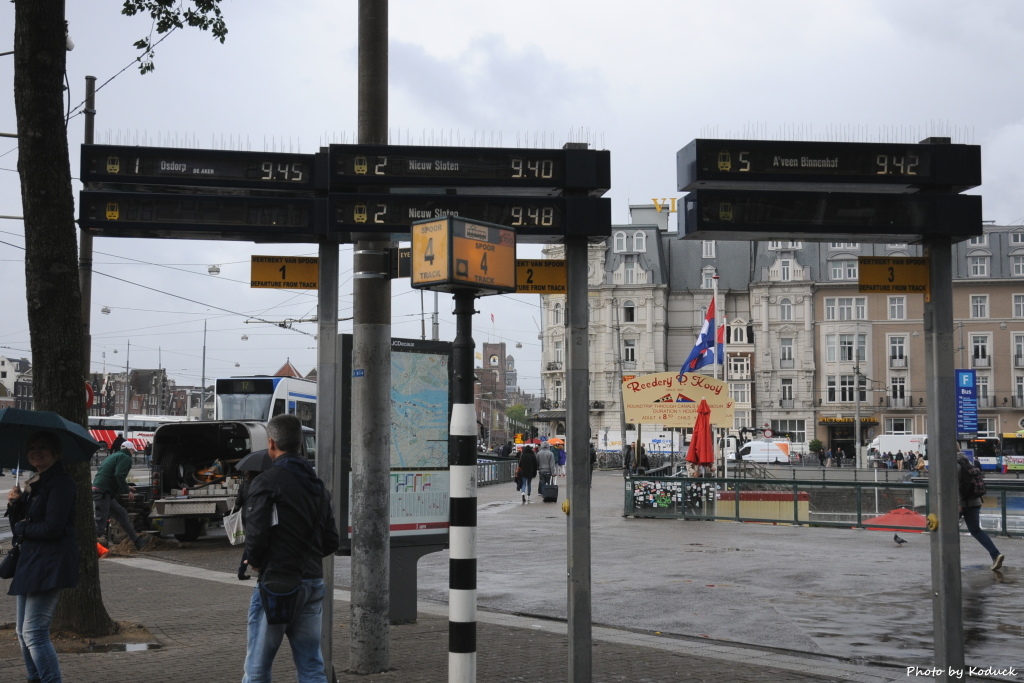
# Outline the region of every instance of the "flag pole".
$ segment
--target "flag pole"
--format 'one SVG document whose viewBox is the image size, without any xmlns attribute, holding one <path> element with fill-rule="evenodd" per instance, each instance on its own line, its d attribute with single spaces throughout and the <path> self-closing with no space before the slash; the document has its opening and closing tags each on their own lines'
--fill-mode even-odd
<svg viewBox="0 0 1024 683">
<path fill-rule="evenodd" d="M 724 377 L 724 358 L 720 358 L 717 340 L 718 338 L 718 322 L 719 312 L 718 291 L 719 275 L 712 276 L 713 301 L 715 313 L 712 328 L 712 350 L 714 361 L 714 379 L 719 380 L 719 363 L 722 363 Z M 722 459 L 722 468 L 723 476 L 728 477 L 727 464 L 722 443 L 720 427 L 716 423 L 715 427 L 716 439 L 716 448 Z M 724 356 L 724 345 L 723 343 L 722 355 Z"/>
</svg>

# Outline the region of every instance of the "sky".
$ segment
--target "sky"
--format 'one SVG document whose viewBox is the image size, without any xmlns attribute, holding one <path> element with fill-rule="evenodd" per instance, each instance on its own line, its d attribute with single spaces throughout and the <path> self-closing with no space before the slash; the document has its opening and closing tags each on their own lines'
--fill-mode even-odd
<svg viewBox="0 0 1024 683">
<path fill-rule="evenodd" d="M 389 130 L 392 144 L 415 144 L 559 148 L 568 140 L 611 151 L 613 224 L 629 223 L 629 206 L 677 196 L 675 153 L 694 138 L 725 138 L 916 142 L 931 135 L 982 146 L 984 219 L 1000 225 L 1024 224 L 1024 93 L 1019 72 L 1024 60 L 1024 4 L 1016 0 L 800 0 L 705 2 L 686 0 L 480 2 L 476 0 L 391 0 L 389 7 Z M 96 143 L 314 153 L 323 144 L 357 142 L 357 1 L 223 0 L 229 33 L 223 45 L 202 31 L 175 31 L 156 48 L 156 71 L 139 76 L 133 43 L 152 30 L 148 18 L 121 16 L 119 0 L 66 3 L 74 50 L 68 54 L 69 144 L 77 195 L 85 76 L 97 77 Z M 316 366 L 315 322 L 296 322 L 287 330 L 271 323 L 315 317 L 316 293 L 249 288 L 251 255 L 315 255 L 315 245 L 99 238 L 94 243 L 92 371 L 132 369 L 162 367 L 180 384 L 196 384 L 216 377 L 273 373 L 289 358 L 304 374 Z M 508 295 L 480 298 L 473 330 L 476 343 L 505 341 L 516 360 L 522 389 L 540 392 L 539 295 Z M 24 292 L 23 226 L 20 220 L 0 217 L 0 355 L 31 358 Z M 429 339 L 433 299 L 398 281 L 392 283 L 393 337 L 420 338 L 424 324 Z M 16 140 L 0 137 L 0 216 L 21 217 Z M 14 133 L 13 57 L 0 57 L 0 133 Z M 351 245 L 341 247 L 340 318 L 351 317 Z M 1 3 L 0 53 L 13 49 L 14 5 Z M 439 294 L 440 339 L 451 341 L 455 331 L 450 294 Z M 538 258 L 539 246 L 519 246 L 519 258 Z M 351 320 L 342 320 L 339 331 L 351 332 Z"/>
</svg>

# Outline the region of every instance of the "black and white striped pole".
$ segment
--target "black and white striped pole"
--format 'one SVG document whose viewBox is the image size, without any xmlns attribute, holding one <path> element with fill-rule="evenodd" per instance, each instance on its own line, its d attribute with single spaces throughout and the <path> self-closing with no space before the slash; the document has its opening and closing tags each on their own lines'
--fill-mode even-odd
<svg viewBox="0 0 1024 683">
<path fill-rule="evenodd" d="M 453 348 L 452 410 L 450 428 L 450 503 L 449 526 L 450 567 L 449 616 L 449 683 L 468 683 L 476 680 L 476 592 L 477 570 L 476 539 L 477 515 L 476 430 L 474 398 L 474 342 L 472 336 L 472 317 L 474 313 L 475 291 L 459 290 L 454 293 L 456 332 Z"/>
<path fill-rule="evenodd" d="M 474 398 L 474 342 L 472 336 L 472 319 L 475 299 L 480 296 L 516 292 L 515 231 L 507 227 L 448 217 L 442 219 L 416 222 L 411 226 L 410 283 L 415 288 L 451 292 L 454 296 L 456 327 L 452 361 L 452 408 L 449 432 L 449 547 L 450 551 L 449 608 L 449 683 L 473 683 L 476 679 L 477 556 L 476 551 L 477 516 L 476 421 Z"/>
</svg>

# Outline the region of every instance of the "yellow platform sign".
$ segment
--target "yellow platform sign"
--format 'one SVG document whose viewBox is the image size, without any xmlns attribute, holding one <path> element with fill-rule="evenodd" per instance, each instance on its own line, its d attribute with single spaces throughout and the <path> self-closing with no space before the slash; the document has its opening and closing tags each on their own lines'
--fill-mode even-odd
<svg viewBox="0 0 1024 683">
<path fill-rule="evenodd" d="M 411 225 L 411 287 L 452 292 L 459 290 L 472 289 L 479 295 L 510 293 L 516 291 L 515 249 L 516 245 L 515 230 L 506 227 L 450 217 L 438 220 L 418 222 Z"/>
<path fill-rule="evenodd" d="M 516 293 L 555 294 L 563 294 L 567 292 L 567 278 L 566 261 L 557 259 L 516 259 Z"/>
<path fill-rule="evenodd" d="M 732 427 L 734 414 L 734 402 L 729 396 L 727 383 L 702 374 L 688 373 L 679 376 L 671 371 L 632 377 L 621 382 L 626 422 L 642 424 L 657 424 L 668 427 L 692 428 L 696 420 L 698 407 L 702 398 L 706 399 L 711 411 L 711 424 Z"/>
<path fill-rule="evenodd" d="M 319 259 L 315 257 L 252 255 L 251 260 L 251 288 L 302 289 L 318 289 L 319 267 Z"/>
<path fill-rule="evenodd" d="M 921 257 L 862 257 L 858 258 L 859 291 L 863 293 L 921 293 L 927 295 L 929 291 L 929 272 L 928 259 Z"/>
</svg>

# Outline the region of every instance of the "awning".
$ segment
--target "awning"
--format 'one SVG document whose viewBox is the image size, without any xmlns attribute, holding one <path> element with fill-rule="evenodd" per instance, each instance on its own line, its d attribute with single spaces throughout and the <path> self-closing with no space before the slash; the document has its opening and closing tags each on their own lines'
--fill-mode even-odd
<svg viewBox="0 0 1024 683">
<path fill-rule="evenodd" d="M 546 411 L 540 411 L 533 416 L 530 421 L 535 422 L 544 422 L 563 421 L 567 419 L 565 410 L 548 410 Z"/>
</svg>

